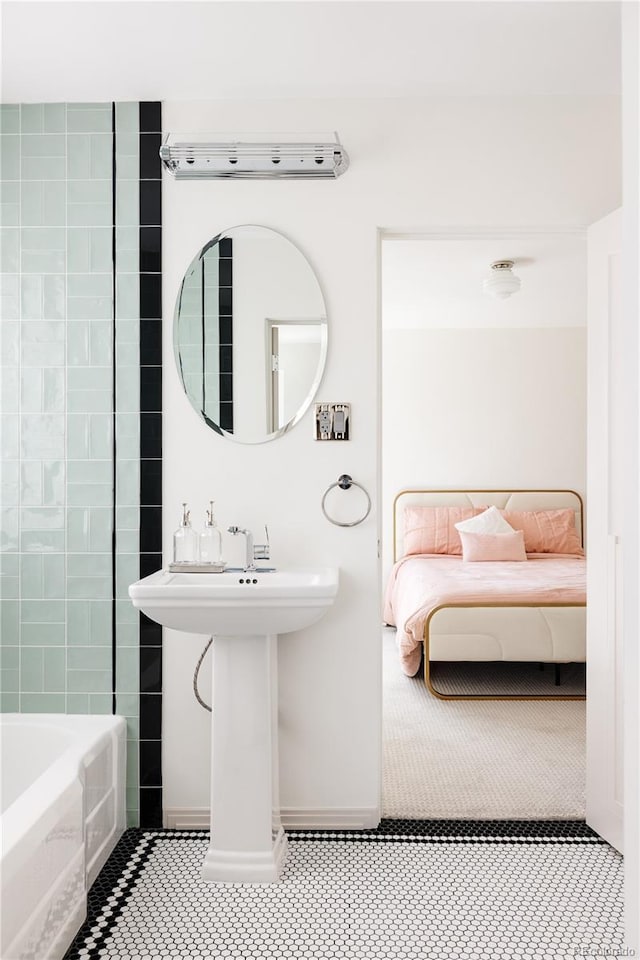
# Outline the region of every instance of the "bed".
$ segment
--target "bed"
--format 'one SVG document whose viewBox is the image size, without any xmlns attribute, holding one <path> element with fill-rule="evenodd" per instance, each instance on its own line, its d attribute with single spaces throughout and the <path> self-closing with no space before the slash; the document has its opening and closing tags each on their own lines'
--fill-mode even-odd
<svg viewBox="0 0 640 960">
<path fill-rule="evenodd" d="M 586 576 L 583 543 L 583 505 L 579 494 L 568 490 L 404 490 L 394 498 L 394 565 L 386 588 L 384 622 L 397 627 L 397 643 L 403 671 L 412 677 L 423 663 L 425 685 L 439 699 L 549 699 L 549 695 L 444 694 L 433 687 L 430 665 L 436 661 L 474 661 L 533 662 L 541 664 L 585 663 L 586 657 Z M 572 511 L 571 535 L 578 545 L 573 552 L 528 552 L 526 562 L 490 562 L 464 563 L 461 555 L 451 555 L 446 544 L 433 553 L 416 552 L 414 532 L 405 530 L 405 518 L 421 513 L 413 508 L 453 507 L 476 515 L 490 506 L 498 507 L 510 522 L 533 511 Z M 584 699 L 584 695 L 558 693 L 553 699 Z"/>
</svg>

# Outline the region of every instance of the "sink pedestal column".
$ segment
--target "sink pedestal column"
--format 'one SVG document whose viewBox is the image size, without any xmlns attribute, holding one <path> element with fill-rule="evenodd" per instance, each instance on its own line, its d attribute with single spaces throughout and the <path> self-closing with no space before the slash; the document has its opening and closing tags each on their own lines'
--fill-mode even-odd
<svg viewBox="0 0 640 960">
<path fill-rule="evenodd" d="M 213 645 L 211 816 L 210 844 L 202 870 L 203 879 L 210 881 L 266 883 L 278 880 L 286 852 L 286 838 L 280 822 L 279 793 L 277 690 L 277 636 L 273 635 L 216 636 Z"/>
</svg>

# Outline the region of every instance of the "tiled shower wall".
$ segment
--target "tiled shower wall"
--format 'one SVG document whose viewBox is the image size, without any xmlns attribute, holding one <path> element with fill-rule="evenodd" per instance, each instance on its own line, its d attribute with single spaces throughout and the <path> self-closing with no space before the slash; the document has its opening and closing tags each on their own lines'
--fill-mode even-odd
<svg viewBox="0 0 640 960">
<path fill-rule="evenodd" d="M 7 104 L 0 107 L 2 327 L 2 620 L 2 711 L 125 714 L 129 733 L 127 799 L 130 823 L 138 823 L 142 777 L 140 763 L 141 648 L 139 619 L 127 598 L 127 585 L 139 577 L 141 566 L 141 412 L 150 399 L 143 396 L 141 294 L 146 285 L 141 276 L 142 207 L 142 155 L 140 122 L 154 113 L 153 148 L 160 144 L 159 104 Z M 152 776 L 153 800 L 145 805 L 156 810 L 161 779 L 159 767 Z M 159 276 L 159 240 L 154 235 L 154 271 Z M 154 306 L 156 342 L 160 338 L 159 305 Z M 158 383 L 161 369 L 155 353 L 153 379 Z M 159 164 L 152 168 L 159 201 Z M 152 401 L 157 417 L 161 408 L 156 391 Z M 160 225 L 159 206 L 153 217 L 157 234 Z M 159 726 L 145 730 L 159 740 Z M 156 484 L 153 506 L 159 510 L 159 493 Z M 153 456 L 159 468 L 161 453 L 156 446 Z M 159 675 L 159 648 L 153 665 Z"/>
</svg>

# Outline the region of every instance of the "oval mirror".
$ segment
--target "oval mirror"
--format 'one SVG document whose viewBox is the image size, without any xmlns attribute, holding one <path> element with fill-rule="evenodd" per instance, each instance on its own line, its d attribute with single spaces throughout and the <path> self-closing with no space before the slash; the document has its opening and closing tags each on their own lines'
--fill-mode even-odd
<svg viewBox="0 0 640 960">
<path fill-rule="evenodd" d="M 321 379 L 327 353 L 327 321 L 324 301 L 318 282 L 309 262 L 291 241 L 270 228 L 245 225 L 221 233 L 202 248 L 185 273 L 177 300 L 174 322 L 174 351 L 184 389 L 193 407 L 217 433 L 243 443 L 261 443 L 281 435 L 300 419 L 312 401 Z"/>
</svg>

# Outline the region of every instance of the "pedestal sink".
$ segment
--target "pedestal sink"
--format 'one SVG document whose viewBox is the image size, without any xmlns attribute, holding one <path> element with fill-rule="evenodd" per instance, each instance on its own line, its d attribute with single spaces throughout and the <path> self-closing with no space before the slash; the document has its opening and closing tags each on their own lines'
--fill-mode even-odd
<svg viewBox="0 0 640 960">
<path fill-rule="evenodd" d="M 157 572 L 129 586 L 129 593 L 134 605 L 154 621 L 177 630 L 213 635 L 213 709 L 211 783 L 211 837 L 201 876 L 208 881 L 270 883 L 278 879 L 286 851 L 286 837 L 280 822 L 278 768 L 277 634 L 301 630 L 320 619 L 333 603 L 338 589 L 338 570 L 334 568 L 307 568 L 268 572 L 180 573 Z"/>
</svg>

